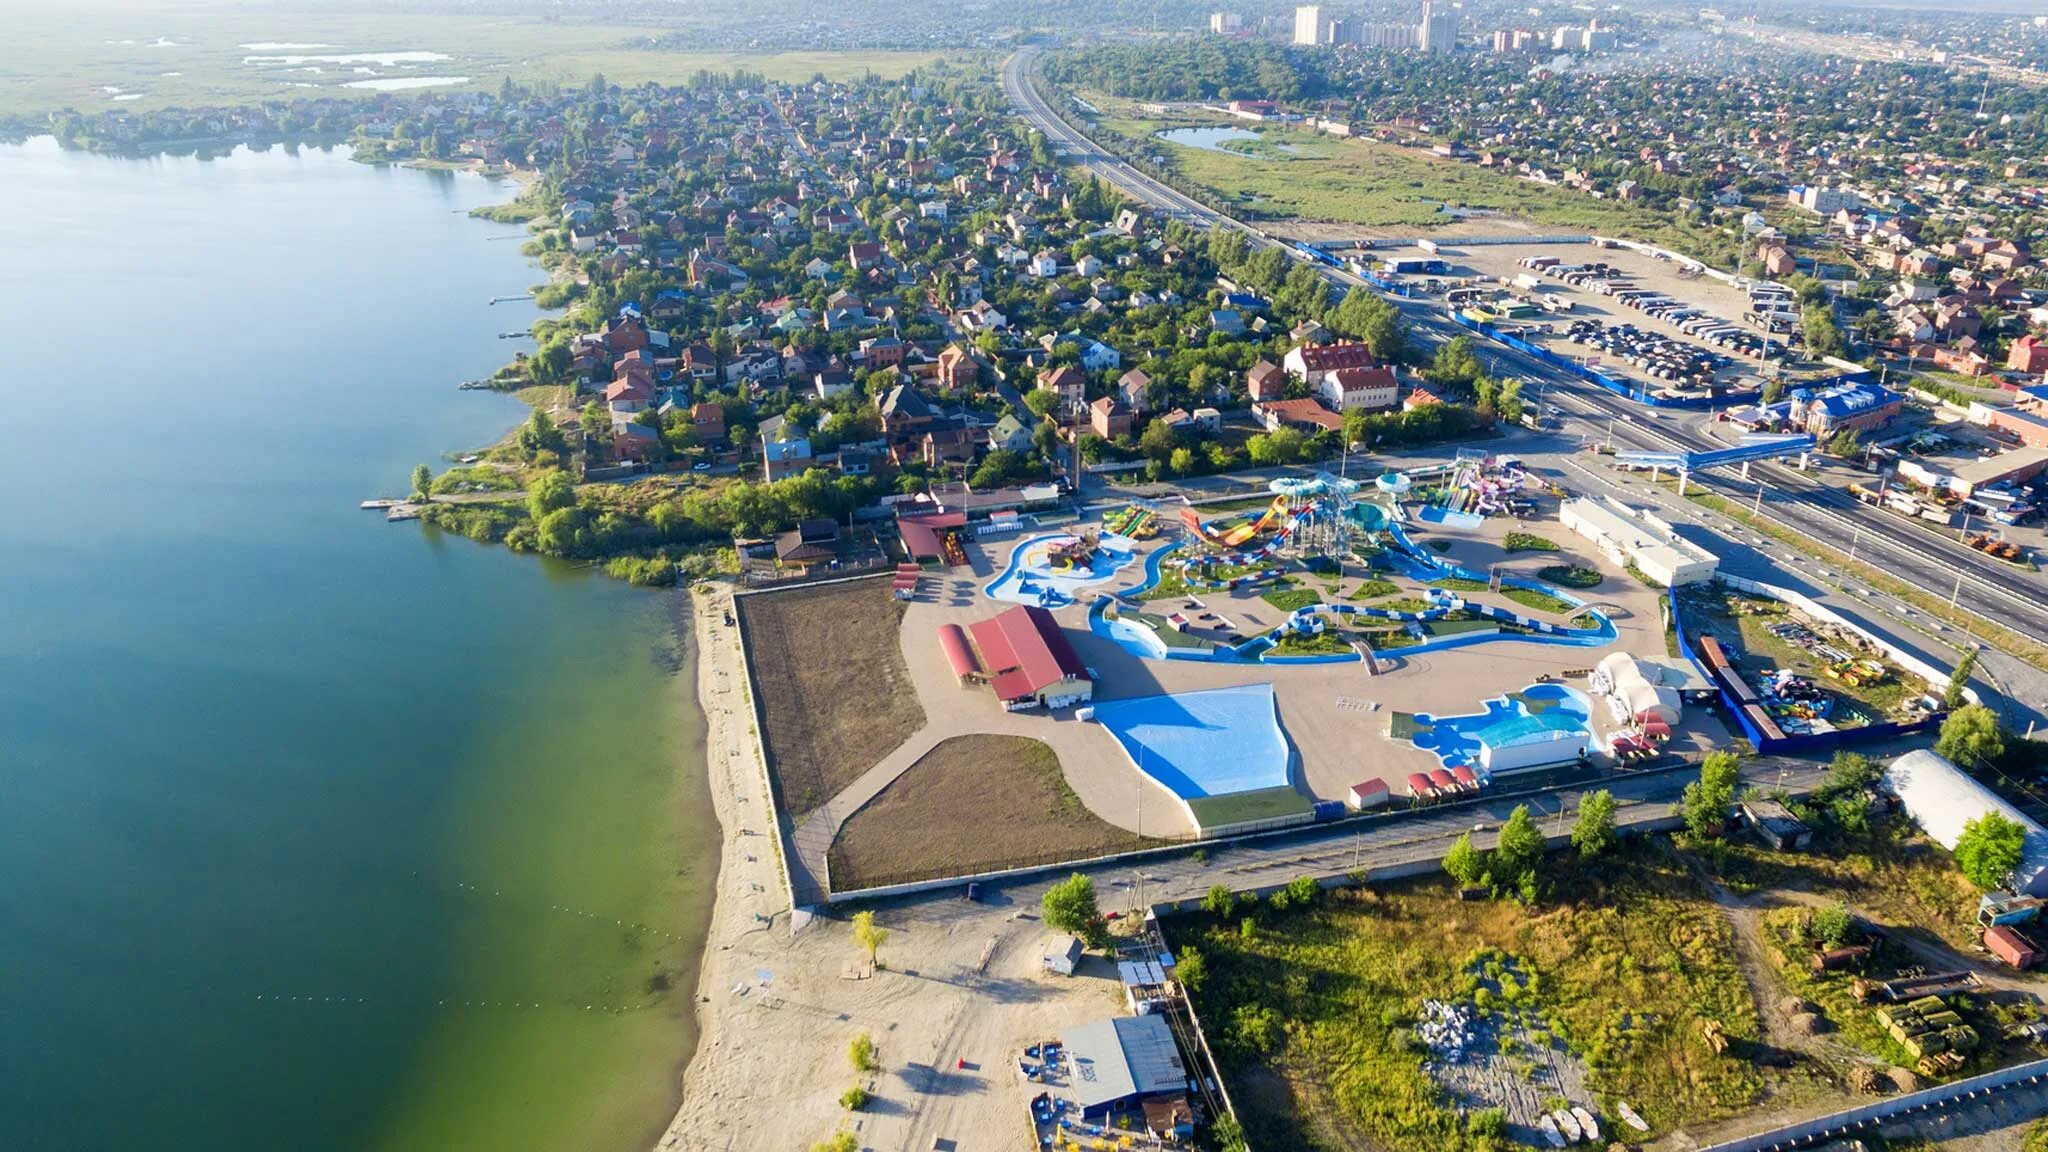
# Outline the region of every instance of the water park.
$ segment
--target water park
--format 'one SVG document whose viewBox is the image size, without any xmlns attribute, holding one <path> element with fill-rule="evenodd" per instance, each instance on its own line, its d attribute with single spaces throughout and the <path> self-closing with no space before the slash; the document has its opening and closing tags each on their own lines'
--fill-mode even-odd
<svg viewBox="0 0 2048 1152">
<path fill-rule="evenodd" d="M 1606 614 L 1568 590 L 1525 575 L 1467 569 L 1413 541 L 1399 495 L 1419 491 L 1473 493 L 1461 508 L 1425 507 L 1444 528 L 1483 524 L 1486 514 L 1508 510 L 1535 481 L 1511 458 L 1466 459 L 1413 473 L 1388 472 L 1371 485 L 1326 474 L 1270 481 L 1271 501 L 1260 508 L 1205 520 L 1192 505 L 1179 510 L 1180 536 L 1149 554 L 1141 582 L 1095 598 L 1090 610 L 1090 629 L 1145 659 L 1273 663 L 1366 662 L 1373 652 L 1401 649 L 1406 655 L 1503 639 L 1594 647 L 1612 644 L 1617 634 Z M 1368 572 L 1389 597 L 1402 590 L 1381 574 L 1414 582 L 1413 594 L 1379 604 L 1335 602 L 1302 585 L 1319 581 L 1332 592 L 1352 570 Z M 1469 592 L 1494 593 L 1565 619 L 1549 619 L 1474 600 Z M 1129 524 L 1130 509 L 1106 518 Z"/>
</svg>

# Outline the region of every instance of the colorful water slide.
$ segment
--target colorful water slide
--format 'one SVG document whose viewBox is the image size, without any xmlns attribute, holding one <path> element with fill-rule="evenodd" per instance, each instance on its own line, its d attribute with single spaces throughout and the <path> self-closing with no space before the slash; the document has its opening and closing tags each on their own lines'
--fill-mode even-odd
<svg viewBox="0 0 2048 1152">
<path fill-rule="evenodd" d="M 1235 547 L 1248 541 L 1265 531 L 1287 512 L 1287 501 L 1283 498 L 1276 498 L 1263 515 L 1222 535 L 1219 539 L 1210 535 L 1225 547 Z"/>
</svg>

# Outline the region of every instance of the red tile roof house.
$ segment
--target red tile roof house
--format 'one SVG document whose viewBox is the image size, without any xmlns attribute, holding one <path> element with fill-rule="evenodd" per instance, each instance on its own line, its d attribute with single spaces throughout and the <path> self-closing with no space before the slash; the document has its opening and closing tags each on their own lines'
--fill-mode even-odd
<svg viewBox="0 0 2048 1152">
<path fill-rule="evenodd" d="M 964 683 L 987 683 L 1008 711 L 1040 707 L 1056 709 L 1092 699 L 1093 681 L 1050 611 L 1034 606 L 1018 606 L 964 628 L 956 624 L 945 624 L 938 629 L 940 645 L 955 675 Z"/>
<path fill-rule="evenodd" d="M 2010 345 L 2007 369 L 2032 374 L 2048 372 L 2048 342 L 2028 333 L 2018 338 Z"/>
<path fill-rule="evenodd" d="M 1091 426 L 1095 434 L 1106 440 L 1112 440 L 1130 432 L 1133 419 L 1128 408 L 1115 397 L 1105 396 L 1093 402 L 1090 407 Z"/>
<path fill-rule="evenodd" d="M 1252 406 L 1253 413 L 1270 432 L 1289 426 L 1311 431 L 1326 429 L 1339 430 L 1344 426 L 1342 417 L 1326 408 L 1316 399 L 1261 401 Z"/>
</svg>

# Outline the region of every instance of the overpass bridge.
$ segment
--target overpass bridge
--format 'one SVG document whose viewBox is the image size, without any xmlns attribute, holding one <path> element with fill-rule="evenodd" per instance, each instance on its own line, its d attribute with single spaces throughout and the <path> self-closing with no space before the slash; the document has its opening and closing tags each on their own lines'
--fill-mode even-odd
<svg viewBox="0 0 2048 1152">
<path fill-rule="evenodd" d="M 1669 469 L 1679 475 L 1679 495 L 1684 495 L 1690 473 L 1697 470 L 1736 464 L 1743 464 L 1743 477 L 1748 478 L 1748 464 L 1754 461 L 1800 456 L 1800 468 L 1804 469 L 1806 458 L 1816 445 L 1816 438 L 1810 434 L 1747 434 L 1740 445 L 1715 449 L 1663 451 L 1632 451 L 1617 453 L 1614 462 L 1625 467 L 1648 468 L 1655 472 Z"/>
</svg>

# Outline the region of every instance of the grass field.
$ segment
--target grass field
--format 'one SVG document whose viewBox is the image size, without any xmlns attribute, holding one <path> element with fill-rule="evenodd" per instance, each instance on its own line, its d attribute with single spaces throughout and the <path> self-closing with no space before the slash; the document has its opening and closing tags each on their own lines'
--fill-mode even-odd
<svg viewBox="0 0 2048 1152">
<path fill-rule="evenodd" d="M 374 78 L 353 70 L 367 65 L 379 76 L 463 76 L 471 86 L 495 88 L 507 74 L 522 82 L 581 83 L 600 70 L 611 82 L 680 81 L 701 69 L 725 71 L 741 68 L 785 80 L 805 80 L 818 71 L 840 79 L 869 71 L 892 77 L 934 58 L 934 53 L 896 53 L 666 51 L 653 48 L 654 38 L 684 29 L 681 21 L 639 24 L 488 15 L 409 14 L 237 5 L 221 0 L 184 0 L 140 12 L 101 0 L 61 4 L 48 0 L 17 0 L 9 4 L 9 36 L 0 39 L 0 114 L 35 115 L 68 107 L 89 113 L 104 109 L 145 110 L 174 106 L 229 105 L 319 93 L 376 96 L 374 91 L 340 88 L 344 82 Z M 344 63 L 248 64 L 249 55 L 436 52 L 450 59 L 393 66 Z M 242 45 L 266 43 L 317 44 L 322 48 L 250 49 Z"/>
<path fill-rule="evenodd" d="M 1757 1010 L 1735 959 L 1729 925 L 1669 849 L 1658 842 L 1635 847 L 1619 864 L 1582 869 L 1563 861 L 1550 865 L 1555 895 L 1534 908 L 1503 901 L 1460 902 L 1446 881 L 1424 881 L 1335 896 L 1316 910 L 1255 910 L 1251 929 L 1204 914 L 1179 917 L 1169 927 L 1181 955 L 1198 952 L 1207 970 L 1194 995 L 1254 1147 L 1432 1152 L 1492 1146 L 1467 1132 L 1424 1071 L 1412 1028 L 1424 998 L 1472 998 L 1476 965 L 1492 949 L 1511 958 L 1530 981 L 1512 1006 L 1533 1010 L 1588 1068 L 1588 1085 L 1602 1107 L 1626 1099 L 1663 1135 L 1679 1124 L 1734 1114 L 1758 1099 L 1767 1083 L 1742 1046 L 1761 1032 Z M 1717 1020 L 1737 1045 L 1719 1057 L 1699 1041 L 1701 1021 Z"/>
<path fill-rule="evenodd" d="M 1974 949 L 1980 941 L 1975 926 L 1977 892 L 1954 866 L 1948 854 L 1902 820 L 1879 825 L 1869 835 L 1851 838 L 1820 831 L 1812 851 L 1794 854 L 1777 853 L 1741 838 L 1700 849 L 1698 854 L 1722 884 L 1741 895 L 1769 889 L 1791 888 L 1843 901 L 1855 908 L 1868 909 L 1886 923 L 1918 929 L 1938 937 L 1957 949 Z"/>
<path fill-rule="evenodd" d="M 1576 612 L 1577 606 L 1556 596 L 1536 590 L 1513 587 L 1504 587 L 1501 593 L 1504 597 L 1518 604 L 1537 611 L 1559 615 Z"/>
<path fill-rule="evenodd" d="M 1423 150 L 1372 140 L 1336 138 L 1302 129 L 1257 125 L 1260 140 L 1233 143 L 1225 152 L 1160 141 L 1155 134 L 1164 128 L 1224 122 L 1214 117 L 1165 119 L 1147 116 L 1132 103 L 1085 92 L 1084 97 L 1106 113 L 1099 126 L 1164 153 L 1183 177 L 1213 190 L 1222 200 L 1248 205 L 1267 215 L 1353 223 L 1370 227 L 1426 228 L 1453 222 L 1440 209 L 1444 203 L 1543 221 L 1555 225 L 1679 241 L 1678 230 L 1664 217 L 1614 201 L 1602 201 L 1472 165 L 1433 156 Z"/>
<path fill-rule="evenodd" d="M 842 891 L 1047 862 L 1083 859 L 1146 846 L 1149 841 L 1095 817 L 1067 786 L 1054 752 L 1042 742 L 1022 737 L 983 734 L 957 737 L 941 742 L 844 824 L 829 853 L 832 888 Z"/>
<path fill-rule="evenodd" d="M 764 721 L 764 741 L 779 806 L 795 824 L 876 763 L 926 723 L 896 641 L 904 605 L 892 598 L 886 581 L 857 581 L 742 597 L 735 600 L 746 639 L 749 669 Z"/>
</svg>

